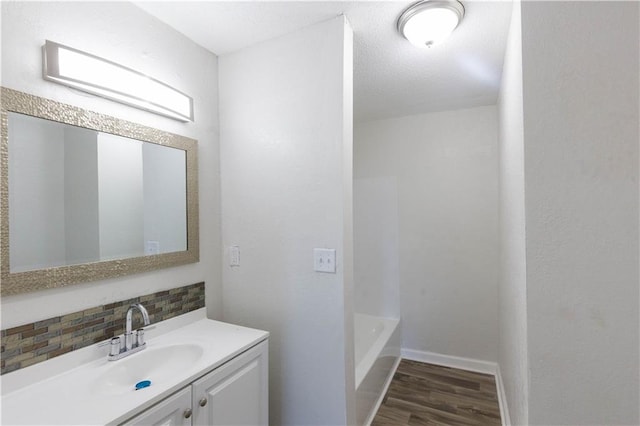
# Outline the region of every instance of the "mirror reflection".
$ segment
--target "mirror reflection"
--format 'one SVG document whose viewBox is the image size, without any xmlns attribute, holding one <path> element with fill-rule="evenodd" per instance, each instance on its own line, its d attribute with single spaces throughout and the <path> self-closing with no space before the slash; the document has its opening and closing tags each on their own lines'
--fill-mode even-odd
<svg viewBox="0 0 640 426">
<path fill-rule="evenodd" d="M 10 268 L 13 273 L 53 267 L 183 251 L 187 249 L 187 200 L 186 151 L 179 149 L 74 126 L 13 112 L 8 112 L 9 160 L 9 214 Z"/>
</svg>

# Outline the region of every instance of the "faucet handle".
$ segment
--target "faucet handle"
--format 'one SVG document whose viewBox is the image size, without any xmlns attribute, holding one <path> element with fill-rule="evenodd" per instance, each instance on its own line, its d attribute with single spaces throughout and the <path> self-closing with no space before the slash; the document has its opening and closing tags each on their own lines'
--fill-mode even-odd
<svg viewBox="0 0 640 426">
<path fill-rule="evenodd" d="M 145 343 L 145 330 L 142 328 L 141 328 L 136 331 L 136 346 L 143 346 Z"/>
<path fill-rule="evenodd" d="M 115 337 L 110 340 L 110 356 L 115 356 L 119 354 L 121 349 L 120 337 Z"/>
</svg>

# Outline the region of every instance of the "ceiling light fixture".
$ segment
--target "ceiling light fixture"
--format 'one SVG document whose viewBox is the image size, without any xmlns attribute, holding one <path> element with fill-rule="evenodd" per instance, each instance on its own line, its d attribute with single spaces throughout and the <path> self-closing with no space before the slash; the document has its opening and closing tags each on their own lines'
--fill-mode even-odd
<svg viewBox="0 0 640 426">
<path fill-rule="evenodd" d="M 429 48 L 445 40 L 453 31 L 458 26 L 464 15 L 465 10 L 463 5 L 459 1 L 453 0 L 423 0 L 413 5 L 403 12 L 398 20 L 397 25 L 398 31 L 410 42 L 418 47 L 425 47 Z"/>
<path fill-rule="evenodd" d="M 48 80 L 142 109 L 185 122 L 193 120 L 193 99 L 181 92 L 161 82 L 143 74 L 102 58 L 56 43 L 47 40 L 43 48 L 43 79 Z"/>
</svg>

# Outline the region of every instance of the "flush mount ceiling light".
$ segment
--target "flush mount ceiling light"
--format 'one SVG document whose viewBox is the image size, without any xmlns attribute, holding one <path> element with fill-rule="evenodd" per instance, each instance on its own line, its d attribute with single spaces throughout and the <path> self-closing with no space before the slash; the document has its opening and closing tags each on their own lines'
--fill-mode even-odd
<svg viewBox="0 0 640 426">
<path fill-rule="evenodd" d="M 185 122 L 193 120 L 193 99 L 179 91 L 161 82 L 143 74 L 102 58 L 56 43 L 47 40 L 43 48 L 43 79 L 48 80 L 142 109 Z"/>
<path fill-rule="evenodd" d="M 424 0 L 413 5 L 403 12 L 398 20 L 397 25 L 398 31 L 410 42 L 418 47 L 430 47 L 441 42 L 447 38 L 459 24 L 464 15 L 464 8 L 462 4 L 455 0 Z"/>
</svg>

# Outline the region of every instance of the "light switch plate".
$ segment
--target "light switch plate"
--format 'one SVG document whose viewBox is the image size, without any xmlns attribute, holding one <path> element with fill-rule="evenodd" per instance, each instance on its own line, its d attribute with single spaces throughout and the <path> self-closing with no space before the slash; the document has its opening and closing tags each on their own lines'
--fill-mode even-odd
<svg viewBox="0 0 640 426">
<path fill-rule="evenodd" d="M 240 250 L 239 246 L 230 246 L 229 250 L 230 258 L 230 266 L 240 266 Z"/>
<path fill-rule="evenodd" d="M 320 272 L 331 273 L 336 273 L 336 249 L 314 248 L 314 271 Z"/>
</svg>

